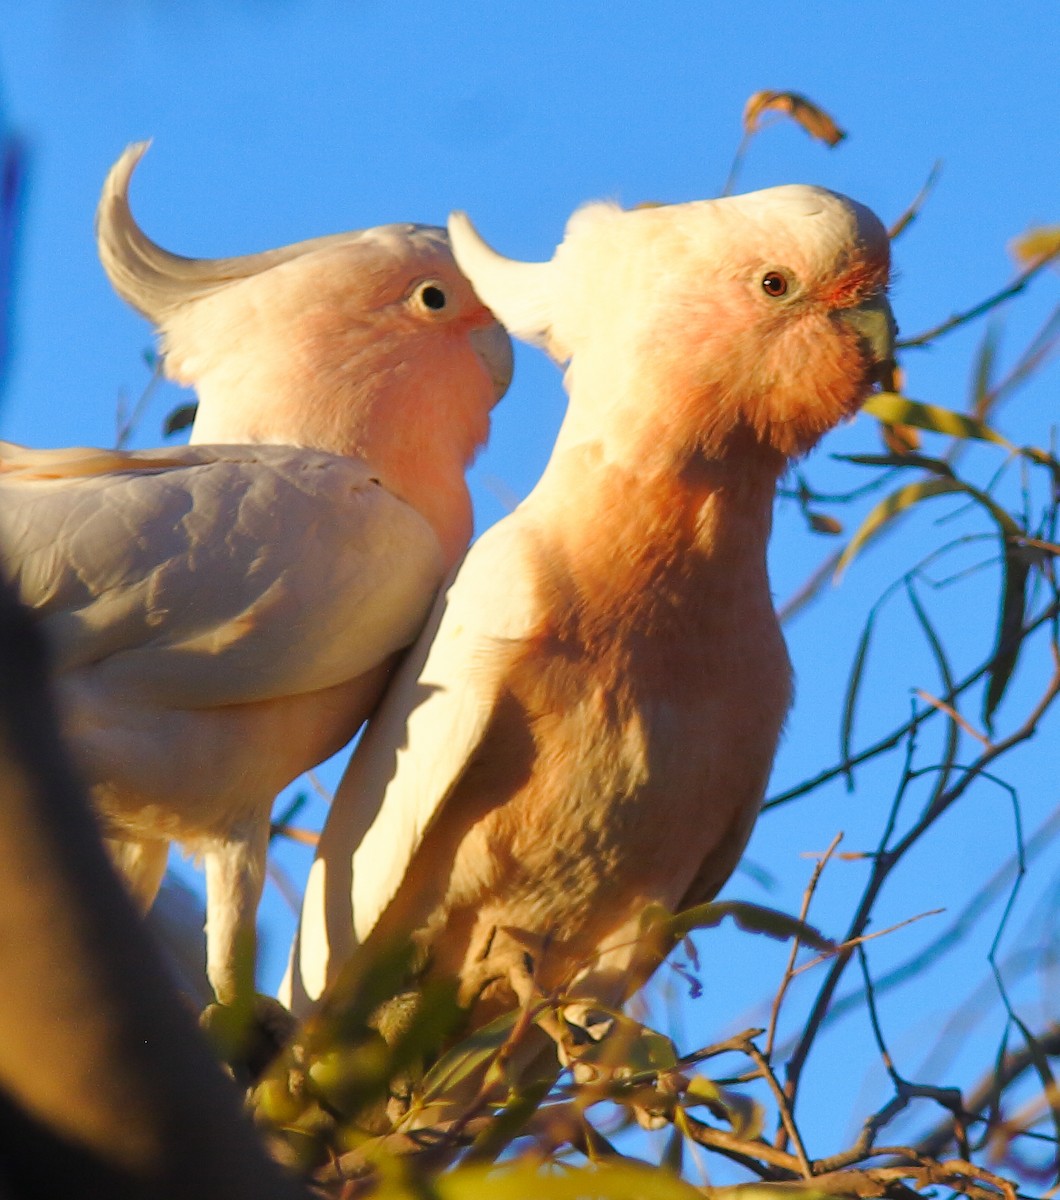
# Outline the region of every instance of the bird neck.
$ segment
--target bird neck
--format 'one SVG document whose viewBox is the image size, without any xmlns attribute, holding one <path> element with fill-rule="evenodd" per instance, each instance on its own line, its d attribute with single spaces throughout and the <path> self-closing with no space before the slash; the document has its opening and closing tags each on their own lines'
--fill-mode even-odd
<svg viewBox="0 0 1060 1200">
<path fill-rule="evenodd" d="M 566 442 L 554 455 L 543 478 L 526 503 L 541 514 L 540 527 L 558 531 L 563 561 L 615 596 L 640 594 L 669 596 L 678 607 L 712 605 L 730 595 L 772 613 L 766 566 L 766 550 L 771 527 L 776 480 L 782 460 L 747 434 L 736 433 L 724 456 L 709 456 L 695 446 L 667 444 L 666 431 L 660 430 L 652 442 L 624 443 L 625 453 L 607 455 L 623 444 L 622 439 Z"/>
<path fill-rule="evenodd" d="M 275 444 L 309 448 L 363 461 L 385 488 L 417 510 L 432 527 L 441 545 L 447 567 L 455 563 L 466 549 L 472 530 L 471 504 L 464 477 L 465 470 L 489 432 L 488 412 L 460 413 L 448 424 L 446 407 L 428 400 L 417 406 L 407 394 L 402 397 L 403 416 L 393 404 L 373 403 L 362 396 L 351 401 L 338 386 L 329 393 L 318 376 L 313 395 L 298 395 L 299 404 L 284 402 L 290 391 L 275 380 L 234 380 L 222 376 L 205 378 L 198 387 L 200 403 L 191 438 L 192 443 Z"/>
</svg>

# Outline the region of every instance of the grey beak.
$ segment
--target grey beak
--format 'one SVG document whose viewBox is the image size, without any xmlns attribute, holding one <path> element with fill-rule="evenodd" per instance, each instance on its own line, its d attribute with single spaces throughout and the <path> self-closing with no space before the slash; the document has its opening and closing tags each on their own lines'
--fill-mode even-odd
<svg viewBox="0 0 1060 1200">
<path fill-rule="evenodd" d="M 512 380 L 514 360 L 511 340 L 507 332 L 500 324 L 495 323 L 483 328 L 470 331 L 469 337 L 472 347 L 487 369 L 495 390 L 495 398 L 498 402 L 507 390 Z"/>
<path fill-rule="evenodd" d="M 845 310 L 841 315 L 859 334 L 874 369 L 871 374 L 872 380 L 881 384 L 884 390 L 891 391 L 894 387 L 896 324 L 894 316 L 886 297 L 881 293 L 857 307 Z"/>
</svg>

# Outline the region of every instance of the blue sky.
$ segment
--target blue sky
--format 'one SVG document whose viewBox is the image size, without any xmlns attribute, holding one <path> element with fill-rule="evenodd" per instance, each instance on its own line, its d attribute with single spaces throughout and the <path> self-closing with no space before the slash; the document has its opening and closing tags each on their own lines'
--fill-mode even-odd
<svg viewBox="0 0 1060 1200">
<path fill-rule="evenodd" d="M 27 140 L 31 158 L 15 305 L 14 356 L 0 420 L 1 436 L 39 446 L 112 442 L 118 397 L 134 400 L 147 381 L 148 328 L 110 292 L 95 256 L 91 220 L 102 177 L 126 143 L 151 136 L 155 144 L 136 177 L 132 205 L 145 229 L 166 247 L 191 255 L 241 254 L 329 232 L 398 220 L 443 223 L 451 208 L 465 208 L 496 247 L 513 256 L 548 257 L 571 210 L 586 199 L 682 200 L 716 195 L 728 172 L 746 96 L 763 87 L 800 89 L 832 112 L 850 137 L 831 151 L 788 124 L 767 130 L 751 148 L 737 190 L 805 180 L 848 192 L 892 221 L 916 194 L 936 159 L 943 161 L 942 177 L 925 211 L 896 247 L 895 309 L 904 332 L 920 330 L 1003 285 L 1014 272 L 1005 244 L 1026 227 L 1059 219 L 1060 10 L 1053 0 L 1023 0 L 1019 5 L 832 1 L 811 6 L 672 0 L 643 4 L 378 3 L 367 0 L 37 0 L 7 7 L 0 30 L 0 115 Z M 772 792 L 834 761 L 845 674 L 868 607 L 913 553 L 895 543 L 881 549 L 789 630 L 799 693 Z M 471 478 L 480 529 L 530 489 L 545 460 L 564 405 L 559 375 L 535 350 L 519 348 L 515 383 Z M 763 820 L 749 856 L 783 881 L 770 895 L 739 874 L 728 892 L 795 908 L 807 869 L 798 852 L 821 849 L 840 826 L 857 845 L 874 836 L 894 775 L 880 770 L 850 796 L 836 786 L 810 810 L 795 805 Z M 938 904 L 948 882 L 989 873 L 1011 847 L 1011 816 L 985 792 L 886 898 L 881 920 L 897 920 Z M 681 1015 L 692 1040 L 706 1040 L 746 1018 L 752 998 L 767 993 L 784 954 L 745 937 L 726 950 L 724 984 Z M 881 618 L 884 641 L 859 729 L 882 732 L 906 715 L 910 687 L 935 685 L 929 661 L 898 610 Z M 978 327 L 906 359 L 909 394 L 954 408 L 963 404 Z M 791 503 L 780 505 L 771 561 L 777 598 L 786 597 L 831 546 L 809 535 Z M 1057 403 L 1056 361 L 1045 377 L 1011 401 L 1000 422 L 1010 437 L 1043 440 Z M 828 462 L 827 452 L 878 448 L 865 417 L 837 432 L 804 468 L 820 487 L 861 482 Z M 1055 276 L 1039 280 L 1007 322 L 1001 356 L 1013 355 L 1055 301 Z M 939 613 L 963 663 L 973 664 L 989 645 L 990 623 L 941 598 Z M 888 1014 L 911 1072 L 934 1011 L 930 987 L 922 1000 Z M 1030 826 L 1055 804 L 1055 785 L 1039 749 L 1020 758 Z M 266 900 L 266 983 L 278 977 L 289 920 L 275 891 Z M 879 1084 L 862 1024 L 849 1035 L 864 1060 L 843 1086 L 851 1104 Z M 168 385 L 153 395 L 133 442 L 158 444 L 162 418 L 183 396 Z M 960 989 L 972 988 L 985 970 L 981 940 L 959 967 Z M 858 880 L 853 865 L 823 889 L 839 905 Z M 291 850 L 284 861 L 297 876 L 306 857 Z"/>
</svg>

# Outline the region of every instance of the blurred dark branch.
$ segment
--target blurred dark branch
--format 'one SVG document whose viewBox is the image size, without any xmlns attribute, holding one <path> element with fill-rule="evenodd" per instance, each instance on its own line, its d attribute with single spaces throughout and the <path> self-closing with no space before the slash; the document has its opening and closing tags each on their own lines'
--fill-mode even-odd
<svg viewBox="0 0 1060 1200">
<path fill-rule="evenodd" d="M 27 176 L 28 152 L 26 143 L 17 135 L 7 134 L 0 143 L 0 399 L 2 397 L 10 365 L 18 246 Z"/>
<path fill-rule="evenodd" d="M 59 739 L 41 638 L 27 613 L 0 587 L 0 945 L 19 948 L 4 957 L 4 983 L 0 995 L 0 1191 L 18 1195 L 212 1200 L 291 1198 L 303 1193 L 268 1160 L 242 1113 L 235 1088 L 223 1075 L 168 978 L 165 967 L 106 856 L 95 823 Z"/>
</svg>

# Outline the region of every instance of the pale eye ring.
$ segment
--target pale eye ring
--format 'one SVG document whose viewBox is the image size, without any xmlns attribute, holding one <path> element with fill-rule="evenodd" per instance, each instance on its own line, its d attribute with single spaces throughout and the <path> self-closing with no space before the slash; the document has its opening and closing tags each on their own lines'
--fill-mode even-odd
<svg viewBox="0 0 1060 1200">
<path fill-rule="evenodd" d="M 787 277 L 779 271 L 773 270 L 766 273 L 761 280 L 761 286 L 763 291 L 772 298 L 779 298 L 785 295 L 789 289 L 789 283 Z"/>
<path fill-rule="evenodd" d="M 437 312 L 445 309 L 448 303 L 448 297 L 443 288 L 436 282 L 431 281 L 423 284 L 417 289 L 415 296 L 425 309 Z"/>
</svg>

